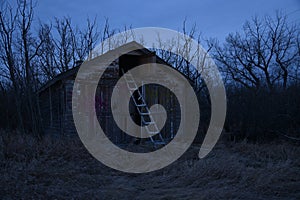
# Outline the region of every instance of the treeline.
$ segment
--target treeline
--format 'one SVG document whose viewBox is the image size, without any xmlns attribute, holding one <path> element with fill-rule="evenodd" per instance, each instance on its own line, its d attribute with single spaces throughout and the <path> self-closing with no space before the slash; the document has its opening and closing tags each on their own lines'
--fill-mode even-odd
<svg viewBox="0 0 300 200">
<path fill-rule="evenodd" d="M 197 35 L 195 25 L 188 31 L 184 22 L 182 32 L 192 38 L 198 40 L 198 42 L 206 44 L 209 55 L 202 54 L 196 51 L 192 53 L 191 46 L 191 41 L 187 37 L 182 47 L 174 39 L 167 43 L 161 43 L 161 48 L 157 52 L 162 58 L 189 77 L 195 84 L 195 90 L 198 95 L 201 108 L 202 123 L 200 123 L 200 132 L 205 133 L 210 120 L 210 101 L 206 86 L 201 77 L 201 72 L 205 67 L 207 56 L 211 56 L 218 66 L 224 80 L 227 94 L 227 114 L 224 128 L 225 132 L 229 132 L 234 140 L 240 140 L 245 139 L 253 141 L 262 141 L 280 137 L 300 141 L 300 28 L 298 24 L 293 24 L 288 20 L 288 16 L 278 10 L 273 16 L 254 17 L 250 20 L 245 22 L 240 32 L 230 33 L 226 38 L 224 43 L 220 44 L 218 40 L 214 39 L 202 39 L 201 35 Z M 184 60 L 181 56 L 172 54 L 169 50 L 173 52 L 179 52 L 188 58 Z M 196 69 L 192 64 L 193 59 L 198 60 Z"/>
<path fill-rule="evenodd" d="M 233 133 L 238 137 L 251 139 L 270 138 L 280 135 L 284 135 L 290 138 L 296 139 L 300 137 L 300 106 L 299 102 L 300 80 L 300 37 L 299 26 L 288 21 L 287 16 L 277 11 L 275 17 L 267 16 L 263 18 L 256 17 L 245 23 L 241 32 L 229 34 L 222 45 L 215 39 L 204 40 L 201 34 L 197 34 L 195 25 L 188 29 L 184 20 L 182 32 L 202 43 L 206 43 L 209 55 L 205 55 L 191 51 L 188 37 L 184 46 L 177 45 L 176 40 L 165 43 L 158 38 L 160 49 L 155 49 L 157 54 L 170 64 L 190 78 L 195 84 L 195 90 L 199 97 L 202 108 L 210 108 L 210 103 L 205 84 L 201 78 L 201 70 L 197 71 L 191 64 L 191 60 L 197 57 L 198 63 L 198 69 L 204 66 L 207 56 L 212 56 L 216 62 L 223 76 L 227 92 L 228 110 L 225 126 L 226 131 Z M 15 129 L 41 136 L 42 130 L 40 121 L 41 117 L 39 109 L 37 91 L 46 81 L 50 80 L 58 74 L 66 71 L 74 67 L 80 62 L 87 59 L 95 45 L 105 40 L 121 30 L 109 27 L 108 19 L 104 19 L 104 26 L 99 29 L 97 19 L 87 19 L 85 27 L 81 28 L 73 24 L 71 18 L 67 17 L 61 18 L 55 18 L 49 23 L 37 22 L 38 18 L 34 16 L 35 2 L 31 0 L 18 0 L 14 8 L 6 1 L 0 9 L 0 102 L 0 128 Z M 176 52 L 191 55 L 184 59 L 180 56 L 169 52 Z M 204 121 L 209 121 L 209 111 L 205 111 L 204 115 Z M 125 43 L 130 36 L 126 36 L 118 43 Z M 125 26 L 122 30 L 129 30 Z"/>
<path fill-rule="evenodd" d="M 53 18 L 52 22 L 48 23 L 39 22 L 38 18 L 34 16 L 34 10 L 37 2 L 30 0 L 16 0 L 16 7 L 12 7 L 8 0 L 1 5 L 0 16 L 0 91 L 1 93 L 0 98 L 1 102 L 0 109 L 0 128 L 18 129 L 24 132 L 29 132 L 34 134 L 40 136 L 42 129 L 40 121 L 41 118 L 38 105 L 37 91 L 46 81 L 50 80 L 58 74 L 66 71 L 72 68 L 82 61 L 86 59 L 90 51 L 94 48 L 96 43 L 104 40 L 115 33 L 109 29 L 108 19 L 105 19 L 103 31 L 99 33 L 96 19 L 87 18 L 85 28 L 80 28 L 72 23 L 71 18 L 67 17 L 61 18 Z"/>
<path fill-rule="evenodd" d="M 263 140 L 278 137 L 278 136 L 293 140 L 300 140 L 300 78 L 300 30 L 298 24 L 294 24 L 288 21 L 287 15 L 285 15 L 281 12 L 276 12 L 274 17 L 267 16 L 263 18 L 255 17 L 251 20 L 244 23 L 242 31 L 228 35 L 224 44 L 222 46 L 212 39 L 209 43 L 213 48 L 212 54 L 220 67 L 226 82 L 228 101 L 228 112 L 226 125 L 230 132 L 234 132 L 241 138 L 247 138 L 251 140 Z"/>
</svg>

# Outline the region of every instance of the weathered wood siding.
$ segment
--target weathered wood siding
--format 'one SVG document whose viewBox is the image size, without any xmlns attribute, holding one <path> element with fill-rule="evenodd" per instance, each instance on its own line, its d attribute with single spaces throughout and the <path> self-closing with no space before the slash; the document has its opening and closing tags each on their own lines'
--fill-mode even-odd
<svg viewBox="0 0 300 200">
<path fill-rule="evenodd" d="M 72 99 L 73 87 L 76 73 L 74 75 L 66 77 L 51 85 L 40 93 L 40 105 L 44 129 L 46 133 L 55 134 L 73 135 L 77 133 L 74 123 L 72 111 Z M 114 66 L 108 67 L 99 82 L 95 97 L 95 107 L 97 115 L 97 119 L 94 119 L 94 124 L 99 123 L 105 133 L 110 140 L 115 143 L 126 143 L 133 140 L 133 138 L 119 129 L 114 120 L 111 111 L 111 95 L 115 85 L 121 75 L 119 68 L 119 63 L 115 63 Z M 161 134 L 166 138 L 170 138 L 176 134 L 180 123 L 180 107 L 175 96 L 171 91 L 153 84 L 146 87 L 145 92 L 146 100 L 149 106 L 156 104 L 162 104 L 168 113 L 168 118 Z M 155 62 L 154 55 L 141 57 L 138 61 L 138 65 L 142 62 Z M 130 117 L 124 116 L 123 122 L 126 125 Z M 128 69 L 132 67 L 130 64 L 123 63 Z M 135 56 L 131 56 L 129 60 L 137 57 Z M 152 113 L 155 115 L 159 115 L 161 113 Z M 128 90 L 125 86 L 122 90 Z M 123 57 L 124 63 L 127 59 Z M 133 112 L 131 116 L 135 116 Z"/>
</svg>

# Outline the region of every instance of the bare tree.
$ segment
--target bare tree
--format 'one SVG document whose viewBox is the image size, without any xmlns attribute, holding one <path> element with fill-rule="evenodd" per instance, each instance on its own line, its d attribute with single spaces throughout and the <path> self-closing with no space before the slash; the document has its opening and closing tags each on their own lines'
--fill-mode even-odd
<svg viewBox="0 0 300 200">
<path fill-rule="evenodd" d="M 255 17 L 250 21 L 246 21 L 241 32 L 232 33 L 227 36 L 225 42 L 222 46 L 215 40 L 210 40 L 209 45 L 213 47 L 213 55 L 224 75 L 228 78 L 227 85 L 228 108 L 227 117 L 227 122 L 231 130 L 248 138 L 273 138 L 275 134 L 269 135 L 278 131 L 278 127 L 273 124 L 281 124 L 281 129 L 287 132 L 291 131 L 291 122 L 299 120 L 296 110 L 300 109 L 296 105 L 295 100 L 298 94 L 299 86 L 294 87 L 294 81 L 298 79 L 297 75 L 297 71 L 299 63 L 299 27 L 288 22 L 287 16 L 278 11 L 274 17 L 267 16 L 263 18 Z M 283 125 L 282 122 L 284 120 L 282 116 L 288 116 L 290 120 Z"/>
<path fill-rule="evenodd" d="M 124 26 L 123 29 L 111 28 L 109 23 L 109 19 L 105 18 L 104 26 L 103 27 L 101 32 L 95 32 L 94 37 L 95 38 L 100 41 L 100 46 L 96 47 L 92 53 L 90 55 L 89 59 L 93 58 L 102 54 L 110 50 L 114 49 L 131 41 L 135 41 L 139 40 L 140 43 L 144 43 L 142 38 L 136 38 L 131 26 Z M 118 33 L 121 33 L 116 37 L 111 37 L 114 35 Z M 96 41 L 95 39 L 92 41 Z"/>
<path fill-rule="evenodd" d="M 297 40 L 297 33 L 298 29 L 294 26 L 288 24 L 286 17 L 278 11 L 275 18 L 268 16 L 262 19 L 255 17 L 250 21 L 248 21 L 244 24 L 242 33 L 230 34 L 226 39 L 224 46 L 215 45 L 214 52 L 215 57 L 234 81 L 248 88 L 254 88 L 259 89 L 262 85 L 266 85 L 270 92 L 274 89 L 274 87 L 280 84 L 284 89 L 287 87 L 289 74 L 291 69 L 295 63 L 295 60 L 298 55 L 296 50 Z"/>
<path fill-rule="evenodd" d="M 159 35 L 157 36 L 159 47 L 158 49 L 154 49 L 159 56 L 169 64 L 187 76 L 193 83 L 196 93 L 200 93 L 206 86 L 202 79 L 201 74 L 208 65 L 209 56 L 208 53 L 211 49 L 211 47 L 208 48 L 206 52 L 202 51 L 201 42 L 201 33 L 197 35 L 196 28 L 196 24 L 193 24 L 189 31 L 186 24 L 186 20 L 183 21 L 182 35 L 178 34 L 177 38 L 172 38 L 168 41 L 162 41 Z M 192 39 L 197 39 L 198 45 L 196 49 L 193 49 L 193 43 Z M 196 65 L 194 67 L 192 63 Z"/>
<path fill-rule="evenodd" d="M 23 131 L 25 127 L 30 128 L 33 133 L 39 135 L 39 126 L 38 105 L 37 100 L 35 97 L 35 92 L 38 86 L 37 83 L 37 67 L 33 61 L 37 57 L 39 49 L 44 42 L 33 37 L 31 29 L 33 18 L 33 11 L 34 5 L 32 0 L 21 0 L 17 2 L 17 6 L 14 10 L 7 2 L 1 11 L 0 18 L 0 23 L 1 31 L 0 35 L 1 39 L 1 60 L 3 65 L 8 73 L 6 77 L 11 81 L 13 88 L 15 100 L 15 104 L 18 118 L 18 124 Z M 21 112 L 26 109 L 26 113 Z M 27 120 L 24 120 L 24 116 Z"/>
<path fill-rule="evenodd" d="M 9 3 L 5 3 L 0 12 L 0 53 L 2 68 L 2 72 L 1 74 L 2 78 L 6 78 L 7 80 L 11 81 L 13 87 L 14 95 L 14 99 L 16 107 L 17 117 L 18 122 L 20 130 L 24 130 L 23 121 L 21 112 L 20 91 L 20 80 L 18 75 L 20 74 L 19 70 L 17 66 L 17 58 L 16 53 L 17 49 L 15 47 L 16 43 L 15 38 L 16 34 L 17 12 L 13 10 Z"/>
<path fill-rule="evenodd" d="M 39 106 L 38 100 L 35 93 L 38 87 L 37 76 L 38 66 L 34 65 L 33 60 L 37 57 L 39 50 L 43 44 L 43 40 L 37 40 L 33 35 L 31 31 L 33 19 L 33 14 L 34 4 L 32 0 L 17 0 L 18 8 L 18 18 L 17 18 L 19 34 L 18 44 L 19 48 L 19 61 L 21 66 L 24 67 L 24 83 L 25 83 L 24 87 L 26 106 L 27 114 L 29 118 L 30 122 L 28 122 L 30 128 L 33 133 L 39 137 L 41 129 L 40 125 Z"/>
<path fill-rule="evenodd" d="M 100 36 L 100 34 L 97 29 L 97 21 L 95 17 L 93 21 L 92 22 L 90 18 L 87 18 L 86 22 L 87 22 L 86 28 L 83 30 L 78 32 L 77 36 L 76 37 L 76 41 L 74 42 L 75 46 L 75 50 L 77 58 L 75 58 L 82 61 L 84 60 L 89 56 L 88 60 L 89 58 L 90 60 L 92 55 L 91 52 L 94 49 L 97 42 Z"/>
<path fill-rule="evenodd" d="M 72 26 L 70 18 L 65 17 L 61 19 L 56 18 L 54 27 L 53 29 L 52 24 L 41 24 L 39 31 L 39 40 L 43 42 L 39 50 L 39 61 L 41 70 L 43 75 L 46 76 L 46 80 L 50 80 L 59 73 L 64 72 L 74 67 L 78 61 L 83 61 L 87 59 L 98 40 L 99 36 L 99 33 L 97 29 L 97 23 L 96 18 L 92 21 L 87 17 L 87 23 L 85 28 L 81 31 L 78 27 Z"/>
<path fill-rule="evenodd" d="M 40 28 L 38 36 L 41 41 L 43 41 L 43 44 L 42 44 L 38 54 L 38 61 L 41 72 L 43 77 L 46 78 L 46 81 L 52 79 L 56 75 L 58 70 L 56 64 L 56 60 L 54 39 L 51 33 L 52 27 L 52 25 L 45 24 L 41 24 L 43 25 L 40 25 Z"/>
<path fill-rule="evenodd" d="M 75 51 L 75 34 L 73 29 L 71 25 L 71 19 L 66 17 L 62 18 L 64 19 L 60 19 L 56 18 L 54 27 L 58 33 L 58 37 L 55 41 L 56 53 L 55 51 L 56 56 L 57 54 L 56 65 L 61 73 L 73 67 L 75 63 L 72 62 L 74 57 Z"/>
</svg>

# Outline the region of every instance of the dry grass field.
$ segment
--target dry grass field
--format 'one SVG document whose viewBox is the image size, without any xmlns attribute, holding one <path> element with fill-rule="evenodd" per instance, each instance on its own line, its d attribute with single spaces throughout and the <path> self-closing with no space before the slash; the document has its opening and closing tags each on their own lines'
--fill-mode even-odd
<svg viewBox="0 0 300 200">
<path fill-rule="evenodd" d="M 250 144 L 245 142 L 226 144 L 219 142 L 212 152 L 204 159 L 198 159 L 197 154 L 199 150 L 199 146 L 194 145 L 178 160 L 169 166 L 159 171 L 143 174 L 127 174 L 108 168 L 96 160 L 90 155 L 77 138 L 72 139 L 64 138 L 54 138 L 46 137 L 39 141 L 30 136 L 24 136 L 12 133 L 7 133 L 2 131 L 0 141 L 1 178 L 0 199 L 43 199 L 47 198 L 60 199 L 162 199 L 300 199 L 300 149 L 298 145 L 284 142 L 265 144 Z"/>
</svg>

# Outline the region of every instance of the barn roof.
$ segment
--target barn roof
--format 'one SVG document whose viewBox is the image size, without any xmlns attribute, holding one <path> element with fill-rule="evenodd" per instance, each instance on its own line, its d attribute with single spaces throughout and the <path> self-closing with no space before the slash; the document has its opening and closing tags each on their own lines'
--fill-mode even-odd
<svg viewBox="0 0 300 200">
<path fill-rule="evenodd" d="M 68 78 L 72 76 L 76 75 L 79 69 L 81 64 L 77 66 L 64 72 L 59 74 L 55 77 L 47 82 L 39 89 L 38 93 L 40 93 L 58 82 Z M 101 56 L 105 55 L 122 48 L 123 53 L 124 51 L 124 50 L 128 52 L 132 51 L 132 49 L 136 49 L 138 50 L 134 50 L 146 55 L 152 53 L 154 53 L 142 45 L 134 41 L 132 41 L 114 49 L 107 52 L 92 59 L 99 58 L 97 57 Z M 172 66 L 165 61 L 163 59 L 156 55 L 156 60 L 157 58 L 158 63 L 164 64 L 169 66 L 172 67 Z"/>
</svg>

